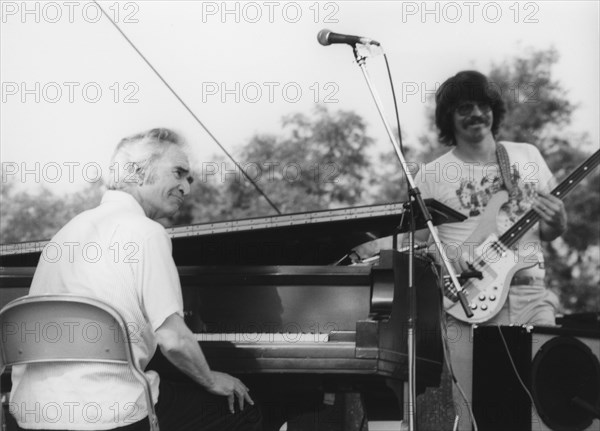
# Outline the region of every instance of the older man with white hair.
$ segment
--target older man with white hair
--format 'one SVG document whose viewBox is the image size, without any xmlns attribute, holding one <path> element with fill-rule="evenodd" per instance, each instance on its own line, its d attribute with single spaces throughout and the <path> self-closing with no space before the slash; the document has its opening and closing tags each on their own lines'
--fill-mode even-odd
<svg viewBox="0 0 600 431">
<path fill-rule="evenodd" d="M 163 430 L 256 430 L 261 428 L 261 416 L 248 393 L 248 389 L 238 378 L 211 370 L 194 335 L 184 323 L 182 294 L 177 269 L 173 260 L 171 241 L 163 226 L 155 221 L 175 214 L 190 191 L 192 179 L 183 140 L 169 129 L 153 129 L 124 139 L 119 143 L 112 158 L 109 188 L 98 207 L 81 213 L 62 228 L 51 240 L 52 245 L 79 247 L 88 253 L 62 253 L 61 258 L 50 261 L 41 257 L 33 279 L 30 295 L 69 293 L 100 299 L 116 308 L 128 323 L 135 359 L 141 369 L 145 369 L 158 347 L 167 359 L 190 378 L 186 384 L 160 379 L 156 371 L 145 371 L 154 393 L 159 424 Z M 149 426 L 147 408 L 142 387 L 123 364 L 70 363 L 66 364 L 31 364 L 14 367 L 11 400 L 16 406 L 15 418 L 20 429 L 67 430 L 147 430 Z M 51 404 L 58 410 L 51 416 L 30 413 L 37 411 L 37 407 Z"/>
</svg>

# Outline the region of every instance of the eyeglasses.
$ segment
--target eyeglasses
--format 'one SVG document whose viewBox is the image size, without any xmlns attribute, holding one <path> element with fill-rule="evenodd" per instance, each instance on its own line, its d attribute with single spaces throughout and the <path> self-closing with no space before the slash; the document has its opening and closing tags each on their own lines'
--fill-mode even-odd
<svg viewBox="0 0 600 431">
<path fill-rule="evenodd" d="M 462 116 L 466 116 L 472 112 L 476 105 L 481 113 L 487 113 L 491 111 L 491 106 L 486 102 L 461 102 L 455 109 L 456 113 Z"/>
</svg>

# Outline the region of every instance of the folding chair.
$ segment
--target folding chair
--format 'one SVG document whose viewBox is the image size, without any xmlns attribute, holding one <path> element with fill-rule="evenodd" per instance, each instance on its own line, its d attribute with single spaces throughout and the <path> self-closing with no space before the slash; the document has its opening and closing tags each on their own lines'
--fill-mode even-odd
<svg viewBox="0 0 600 431">
<path fill-rule="evenodd" d="M 122 316 L 112 307 L 96 299 L 62 294 L 58 295 L 27 296 L 15 300 L 6 305 L 0 312 L 0 375 L 6 366 L 48 362 L 93 362 L 126 364 L 134 375 L 144 387 L 151 431 L 160 431 L 152 399 L 150 385 L 143 372 L 134 361 L 129 334 L 126 329 L 126 323 Z"/>
</svg>

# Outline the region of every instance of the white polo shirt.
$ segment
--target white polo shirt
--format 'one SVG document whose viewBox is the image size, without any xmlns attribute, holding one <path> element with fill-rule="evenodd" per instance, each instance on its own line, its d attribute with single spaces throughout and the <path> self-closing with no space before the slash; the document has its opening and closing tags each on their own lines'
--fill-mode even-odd
<svg viewBox="0 0 600 431">
<path fill-rule="evenodd" d="M 171 241 L 163 226 L 147 217 L 138 202 L 130 194 L 119 191 L 107 191 L 98 207 L 84 212 L 73 219 L 56 234 L 42 252 L 31 286 L 30 295 L 68 293 L 97 298 L 113 306 L 121 313 L 128 325 L 135 359 L 143 371 L 158 348 L 154 332 L 171 315 L 176 313 L 183 317 L 183 304 L 179 277 L 172 255 Z M 21 428 L 28 429 L 108 429 L 125 426 L 140 420 L 148 415 L 143 387 L 124 365 L 86 363 L 72 364 L 33 364 L 14 367 L 10 409 Z M 145 373 L 151 384 L 155 404 L 158 398 L 159 376 L 151 370 Z"/>
</svg>

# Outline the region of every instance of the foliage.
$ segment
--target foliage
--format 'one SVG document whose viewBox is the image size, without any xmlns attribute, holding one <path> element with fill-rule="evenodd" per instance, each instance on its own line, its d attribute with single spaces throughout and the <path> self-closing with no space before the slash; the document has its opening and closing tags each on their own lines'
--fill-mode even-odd
<svg viewBox="0 0 600 431">
<path fill-rule="evenodd" d="M 559 182 L 574 170 L 589 155 L 581 149 L 590 147 L 588 137 L 584 135 L 566 135 L 563 128 L 570 123 L 572 113 L 576 107 L 568 100 L 567 93 L 559 82 L 552 78 L 552 67 L 558 60 L 557 50 L 551 49 L 533 52 L 527 56 L 492 68 L 490 79 L 501 86 L 507 107 L 507 115 L 500 130 L 500 137 L 507 140 L 533 143 L 540 149 L 549 167 Z M 600 230 L 598 223 L 589 223 L 597 219 L 600 202 L 599 174 L 597 170 L 581 184 L 575 188 L 565 200 L 568 217 L 568 227 L 561 240 L 546 244 L 547 276 L 550 285 L 559 293 L 563 310 L 567 312 L 597 311 L 599 307 L 598 282 Z"/>
<path fill-rule="evenodd" d="M 575 107 L 567 98 L 567 94 L 558 81 L 552 79 L 552 67 L 559 59 L 558 52 L 553 48 L 546 50 L 529 52 L 525 57 L 517 58 L 499 65 L 493 65 L 489 77 L 491 83 L 500 89 L 507 108 L 507 112 L 499 133 L 503 139 L 516 142 L 527 142 L 534 143 L 543 150 L 545 137 L 554 133 L 570 123 L 571 116 Z"/>
<path fill-rule="evenodd" d="M 379 162 L 374 181 L 377 186 L 376 192 L 373 197 L 374 203 L 402 202 L 406 201 L 408 197 L 408 183 L 400 162 L 394 150 L 379 155 Z M 417 156 L 417 152 L 411 147 L 404 145 L 403 152 L 410 172 L 414 175 L 414 171 L 412 167 Z"/>
<path fill-rule="evenodd" d="M 378 203 L 392 202 L 397 201 L 406 201 L 408 197 L 407 181 L 394 150 L 379 155 L 379 163 L 374 181 L 378 186 L 374 195 L 373 200 Z M 434 104 L 429 104 L 426 108 L 426 112 L 429 130 L 418 137 L 418 150 L 408 144 L 404 144 L 404 149 L 403 153 L 407 162 L 408 167 L 412 175 L 415 175 L 418 167 L 423 163 L 427 163 L 437 158 L 449 150 L 448 146 L 438 144 L 436 136 L 434 114 L 435 108 Z"/>
<path fill-rule="evenodd" d="M 277 212 L 243 174 L 242 169 L 250 177 L 282 214 L 296 212 L 311 211 L 343 206 L 355 205 L 363 200 L 365 182 L 369 175 L 370 164 L 365 151 L 372 143 L 372 139 L 367 135 L 365 122 L 356 113 L 344 111 L 331 112 L 319 105 L 311 116 L 299 113 L 283 118 L 282 123 L 283 136 L 256 134 L 236 155 L 239 164 L 237 168 L 231 161 L 221 160 L 215 163 L 214 176 L 203 175 L 212 180 L 212 185 L 204 178 L 198 188 L 195 182 L 190 200 L 177 217 L 175 223 L 244 218 L 268 215 L 273 215 Z M 204 207 L 214 208 L 212 212 L 207 212 Z"/>
<path fill-rule="evenodd" d="M 283 118 L 282 136 L 256 134 L 239 152 L 236 158 L 241 162 L 239 168 L 229 161 L 219 157 L 213 162 L 203 164 L 204 172 L 195 172 L 191 192 L 180 211 L 168 220 L 160 221 L 166 225 L 179 225 L 275 214 L 274 210 L 250 182 L 241 173 L 242 168 L 274 203 L 282 213 L 310 211 L 359 204 L 365 199 L 365 185 L 370 175 L 370 163 L 365 151 L 374 141 L 367 135 L 367 126 L 361 117 L 354 113 L 345 111 L 330 112 L 324 107 L 318 106 L 311 116 L 299 113 Z M 91 184 L 81 191 L 62 197 L 44 187 L 33 192 L 17 190 L 19 185 L 9 182 L 2 185 L 1 200 L 0 243 L 11 243 L 49 238 L 78 213 L 99 203 L 104 186 L 100 182 Z"/>
<path fill-rule="evenodd" d="M 32 194 L 17 190 L 17 184 L 9 181 L 2 184 L 0 191 L 0 243 L 13 243 L 50 238 L 65 224 L 78 213 L 97 206 L 100 201 L 102 192 L 104 187 L 101 182 L 90 183 L 81 191 L 64 197 L 55 195 L 45 187 Z"/>
</svg>

